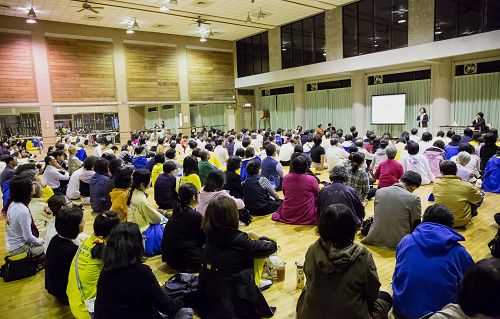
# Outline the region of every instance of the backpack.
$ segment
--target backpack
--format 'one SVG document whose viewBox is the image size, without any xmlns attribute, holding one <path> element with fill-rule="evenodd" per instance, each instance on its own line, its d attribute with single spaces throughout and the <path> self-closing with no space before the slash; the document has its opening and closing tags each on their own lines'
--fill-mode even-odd
<svg viewBox="0 0 500 319">
<path fill-rule="evenodd" d="M 491 252 L 492 256 L 497 257 L 495 258 L 500 258 L 500 228 L 497 232 L 497 233 L 493 239 L 488 243 L 488 246 Z"/>
<path fill-rule="evenodd" d="M 168 279 L 163 286 L 162 289 L 168 296 L 174 300 L 178 300 L 183 301 L 186 307 L 196 308 L 197 301 L 198 283 L 198 278 L 196 275 L 187 273 L 178 273 Z"/>
</svg>

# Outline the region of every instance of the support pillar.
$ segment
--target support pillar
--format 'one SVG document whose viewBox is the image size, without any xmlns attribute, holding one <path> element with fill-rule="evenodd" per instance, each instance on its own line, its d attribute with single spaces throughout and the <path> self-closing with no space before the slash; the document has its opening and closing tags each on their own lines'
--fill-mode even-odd
<svg viewBox="0 0 500 319">
<path fill-rule="evenodd" d="M 295 115 L 295 122 L 296 126 L 301 126 L 306 129 L 305 102 L 305 92 L 306 88 L 305 83 L 303 78 L 298 80 L 294 81 L 294 93 Z"/>
<path fill-rule="evenodd" d="M 430 112 L 431 131 L 434 135 L 439 130 L 439 126 L 444 125 L 450 125 L 453 121 L 453 115 L 451 102 L 452 100 L 452 84 L 453 70 L 451 58 L 443 58 L 445 59 L 436 60 L 437 64 L 432 64 L 431 69 L 431 95 L 432 105 Z"/>
<path fill-rule="evenodd" d="M 434 40 L 434 16 L 435 0 L 409 0 L 408 9 L 409 17 L 407 17 L 408 21 L 408 46 L 416 45 L 435 41 Z"/>
<path fill-rule="evenodd" d="M 275 28 L 268 31 L 269 55 L 269 69 L 272 73 L 272 71 L 277 71 L 282 69 L 282 60 L 281 55 L 282 51 L 281 44 L 281 30 L 280 26 Z"/>
<path fill-rule="evenodd" d="M 130 107 L 127 103 L 128 99 L 126 77 L 126 67 L 125 50 L 122 37 L 113 41 L 113 56 L 115 83 L 116 97 L 119 104 L 118 107 L 119 131 L 120 135 L 120 143 L 123 145 L 127 143 L 131 136 L 131 130 Z"/>
<path fill-rule="evenodd" d="M 325 39 L 326 53 L 326 59 L 327 61 L 339 59 L 342 59 L 343 55 L 343 37 L 342 30 L 343 26 L 342 21 L 342 7 L 340 6 L 336 8 L 325 12 L 325 29 L 326 35 Z"/>
<path fill-rule="evenodd" d="M 192 125 L 190 119 L 189 93 L 188 70 L 187 51 L 185 46 L 185 42 L 178 45 L 176 52 L 177 52 L 177 59 L 179 74 L 179 85 L 181 106 L 180 106 L 182 122 L 181 128 L 183 135 L 190 135 L 190 129 Z"/>
<path fill-rule="evenodd" d="M 367 128 L 369 119 L 366 118 L 366 84 L 367 86 L 366 74 L 363 72 L 356 72 L 352 74 L 351 80 L 351 84 L 352 104 L 353 102 L 352 111 L 353 124 L 356 128 L 362 137 Z"/>
</svg>

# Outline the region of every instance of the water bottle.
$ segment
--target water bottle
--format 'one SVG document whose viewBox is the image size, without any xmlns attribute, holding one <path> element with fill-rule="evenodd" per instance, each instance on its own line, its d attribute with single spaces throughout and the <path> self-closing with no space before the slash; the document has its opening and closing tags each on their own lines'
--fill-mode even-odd
<svg viewBox="0 0 500 319">
<path fill-rule="evenodd" d="M 304 266 L 303 263 L 297 262 L 295 263 L 297 268 L 296 271 L 296 289 L 303 289 L 305 284 Z"/>
</svg>

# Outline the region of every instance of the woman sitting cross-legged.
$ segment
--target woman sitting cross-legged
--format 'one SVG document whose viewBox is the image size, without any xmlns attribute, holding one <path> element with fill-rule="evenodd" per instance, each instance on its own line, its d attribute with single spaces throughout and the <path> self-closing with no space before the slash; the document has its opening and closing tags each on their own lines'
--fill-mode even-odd
<svg viewBox="0 0 500 319">
<path fill-rule="evenodd" d="M 304 271 L 306 278 L 306 285 L 297 303 L 297 319 L 315 319 L 319 318 L 340 319 L 348 318 L 352 319 L 381 318 L 388 318 L 388 313 L 391 307 L 391 297 L 388 293 L 379 290 L 381 285 L 372 255 L 365 247 L 354 243 L 354 239 L 357 228 L 353 212 L 346 206 L 342 204 L 333 204 L 321 212 L 318 226 L 320 238 L 310 246 L 305 256 Z"/>
<path fill-rule="evenodd" d="M 150 172 L 146 169 L 138 169 L 133 172 L 132 177 L 132 184 L 127 203 L 128 206 L 127 221 L 130 222 L 136 223 L 145 237 L 145 250 L 147 256 L 152 256 L 161 253 L 161 241 L 163 234 L 163 226 L 161 225 L 168 221 L 166 217 L 157 210 L 147 198 L 146 191 L 150 184 Z"/>
<path fill-rule="evenodd" d="M 213 170 L 208 174 L 205 185 L 199 194 L 198 210 L 201 215 L 204 215 L 207 207 L 210 202 L 215 198 L 221 196 L 225 196 L 231 198 L 236 204 L 239 210 L 245 208 L 245 204 L 242 199 L 235 198 L 230 195 L 228 191 L 223 189 L 223 185 L 225 184 L 225 174 L 220 171 Z"/>
<path fill-rule="evenodd" d="M 258 269 L 259 264 L 255 259 L 265 258 L 277 251 L 276 243 L 264 237 L 254 240 L 248 234 L 238 230 L 239 222 L 239 216 L 237 207 L 233 200 L 225 196 L 221 196 L 210 202 L 202 222 L 202 228 L 207 236 L 207 242 L 203 251 L 202 266 L 199 277 L 200 309 L 200 314 L 203 319 L 255 318 L 270 317 L 274 314 L 256 284 L 261 279 L 254 276 L 254 263 Z"/>
<path fill-rule="evenodd" d="M 165 318 L 161 314 L 174 318 L 179 315 L 179 311 L 185 311 L 182 301 L 174 300 L 167 296 L 160 286 L 150 267 L 143 264 L 144 247 L 142 234 L 137 224 L 125 222 L 115 226 L 108 237 L 104 249 L 103 268 L 97 283 L 97 297 L 95 303 L 94 319 L 148 319 Z"/>
<path fill-rule="evenodd" d="M 171 160 L 169 160 L 162 164 L 163 173 L 159 175 L 154 186 L 154 198 L 156 202 L 160 209 L 166 209 L 164 210 L 172 209 L 174 201 L 177 195 L 176 190 L 177 178 L 176 180 L 177 170 L 177 166 L 175 162 Z"/>
<path fill-rule="evenodd" d="M 306 174 L 308 167 L 307 159 L 302 154 L 294 158 L 292 155 L 291 168 L 291 172 L 284 177 L 283 182 L 283 193 L 285 197 L 283 203 L 277 211 L 272 216 L 272 220 L 295 225 L 317 225 L 317 213 L 316 198 L 319 192 L 319 188 L 317 180 L 313 176 Z"/>
<path fill-rule="evenodd" d="M 132 179 L 133 167 L 129 166 L 125 166 L 120 168 L 119 168 L 115 175 L 114 187 L 111 191 L 109 195 L 112 203 L 110 210 L 117 214 L 121 222 L 126 221 L 128 212 L 128 207 L 127 203 Z"/>
<path fill-rule="evenodd" d="M 245 207 L 251 214 L 260 216 L 270 214 L 276 212 L 281 205 L 282 201 L 272 186 L 269 180 L 259 174 L 261 166 L 260 162 L 256 160 L 251 160 L 247 166 L 248 179 L 243 184 L 243 190 Z"/>
<path fill-rule="evenodd" d="M 205 235 L 201 228 L 202 216 L 195 208 L 198 204 L 197 197 L 198 192 L 196 188 L 193 184 L 188 183 L 180 186 L 178 194 L 174 200 L 174 207 L 172 216 L 169 221 L 165 226 L 162 242 L 162 260 L 171 267 L 180 272 L 198 272 L 200 268 L 203 249 L 205 242 Z"/>
<path fill-rule="evenodd" d="M 198 163 L 196 157 L 192 156 L 188 156 L 184 158 L 183 165 L 183 175 L 180 179 L 178 186 L 180 186 L 186 183 L 190 183 L 194 185 L 200 191 L 202 186 L 201 181 L 199 176 L 199 172 Z"/>
<path fill-rule="evenodd" d="M 61 209 L 58 213 L 55 225 L 58 234 L 51 240 L 46 253 L 45 266 L 45 288 L 51 295 L 55 296 L 60 303 L 68 305 L 68 298 L 66 291 L 71 263 L 78 248 L 73 241 L 77 238 L 78 234 L 83 231 L 83 210 L 79 207 L 75 206 Z"/>
<path fill-rule="evenodd" d="M 226 182 L 224 186 L 224 189 L 228 190 L 230 195 L 236 198 L 243 198 L 243 190 L 241 177 L 238 172 L 239 172 L 241 164 L 241 157 L 230 155 L 227 164 L 227 169 L 225 173 L 226 177 Z"/>
<path fill-rule="evenodd" d="M 94 300 L 96 296 L 97 282 L 103 266 L 102 261 L 105 242 L 110 232 L 120 221 L 118 215 L 113 211 L 97 214 L 94 220 L 93 226 L 94 234 L 85 240 L 78 249 L 71 263 L 66 291 L 72 315 L 78 319 L 91 319 L 90 313 L 94 311 L 92 302 L 89 310 L 84 301 Z"/>
</svg>

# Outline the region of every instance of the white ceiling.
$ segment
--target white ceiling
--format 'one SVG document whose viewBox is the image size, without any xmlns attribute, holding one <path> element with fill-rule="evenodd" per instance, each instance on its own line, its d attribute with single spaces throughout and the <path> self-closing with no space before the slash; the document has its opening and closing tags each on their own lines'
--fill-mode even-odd
<svg viewBox="0 0 500 319">
<path fill-rule="evenodd" d="M 126 29 L 128 21 L 137 20 L 141 31 L 157 32 L 190 36 L 197 36 L 198 29 L 195 21 L 198 15 L 212 24 L 203 26 L 207 30 L 211 27 L 217 39 L 234 41 L 257 33 L 331 9 L 358 0 L 253 0 L 218 0 L 178 0 L 178 5 L 171 8 L 169 13 L 162 13 L 159 9 L 163 1 L 159 0 L 89 0 L 90 5 L 105 7 L 96 14 L 87 10 L 78 13 L 83 1 L 73 0 L 33 0 L 33 6 L 37 15 L 38 19 L 105 27 Z M 31 0 L 0 0 L 0 14 L 25 18 L 31 4 Z M 257 14 L 261 8 L 266 15 L 264 19 L 258 19 Z M 253 20 L 251 24 L 245 22 L 248 12 Z"/>
</svg>

